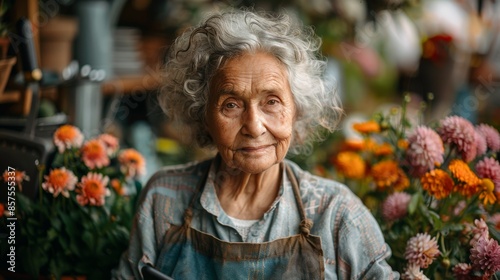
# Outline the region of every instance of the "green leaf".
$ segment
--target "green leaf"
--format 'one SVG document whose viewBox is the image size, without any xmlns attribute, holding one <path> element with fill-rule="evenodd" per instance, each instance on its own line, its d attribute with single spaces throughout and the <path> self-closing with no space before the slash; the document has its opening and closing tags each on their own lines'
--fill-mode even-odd
<svg viewBox="0 0 500 280">
<path fill-rule="evenodd" d="M 415 193 L 411 198 L 408 208 L 409 213 L 410 215 L 414 214 L 417 208 L 418 204 L 421 199 L 421 197 L 419 193 Z"/>
</svg>

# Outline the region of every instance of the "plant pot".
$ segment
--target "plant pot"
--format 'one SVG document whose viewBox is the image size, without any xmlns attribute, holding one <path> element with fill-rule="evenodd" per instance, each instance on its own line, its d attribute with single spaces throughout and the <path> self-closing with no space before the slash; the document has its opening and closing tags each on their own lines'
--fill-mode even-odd
<svg viewBox="0 0 500 280">
<path fill-rule="evenodd" d="M 40 53 L 41 67 L 44 69 L 53 70 L 60 74 L 63 70 L 71 61 L 73 57 L 73 42 L 78 30 L 78 22 L 75 18 L 66 16 L 56 16 L 40 26 Z"/>
<path fill-rule="evenodd" d="M 4 59 L 0 59 L 0 97 L 3 93 L 6 85 L 10 75 L 12 67 L 13 67 L 16 62 L 17 58 L 15 57 L 11 57 Z"/>
</svg>

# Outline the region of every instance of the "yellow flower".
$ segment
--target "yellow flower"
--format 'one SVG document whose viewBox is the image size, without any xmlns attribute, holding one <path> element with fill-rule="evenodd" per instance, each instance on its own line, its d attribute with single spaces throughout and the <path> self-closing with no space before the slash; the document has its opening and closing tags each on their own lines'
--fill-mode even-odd
<svg viewBox="0 0 500 280">
<path fill-rule="evenodd" d="M 339 173 L 343 174 L 345 177 L 355 179 L 360 179 L 364 177 L 366 168 L 366 164 L 360 155 L 356 153 L 348 151 L 338 153 L 334 160 L 334 163 Z"/>
<path fill-rule="evenodd" d="M 490 204 L 494 204 L 497 198 L 496 197 L 494 192 L 495 188 L 494 184 L 492 180 L 487 178 L 485 178 L 481 180 L 481 188 L 482 190 L 479 196 L 479 198 L 482 202 L 485 205 Z"/>
<path fill-rule="evenodd" d="M 376 164 L 372 167 L 371 174 L 378 188 L 381 189 L 392 186 L 398 181 L 399 177 L 398 170 L 399 172 L 398 163 L 392 160 L 386 160 L 380 162 Z"/>
<path fill-rule="evenodd" d="M 436 169 L 428 172 L 421 177 L 421 182 L 423 189 L 427 191 L 431 195 L 438 199 L 442 199 L 448 196 L 451 192 L 453 188 L 453 181 L 449 175 L 444 171 L 440 169 Z"/>
<path fill-rule="evenodd" d="M 481 183 L 481 181 L 463 160 L 456 159 L 451 161 L 448 167 L 452 174 L 459 182 L 459 184 L 455 186 L 455 191 L 457 191 L 464 196 L 469 197 L 475 194 L 479 191 L 479 187 Z"/>
<path fill-rule="evenodd" d="M 353 124 L 353 129 L 361 133 L 367 134 L 372 133 L 376 133 L 380 132 L 380 125 L 376 122 L 372 120 L 369 121 L 360 123 L 357 123 Z"/>
</svg>

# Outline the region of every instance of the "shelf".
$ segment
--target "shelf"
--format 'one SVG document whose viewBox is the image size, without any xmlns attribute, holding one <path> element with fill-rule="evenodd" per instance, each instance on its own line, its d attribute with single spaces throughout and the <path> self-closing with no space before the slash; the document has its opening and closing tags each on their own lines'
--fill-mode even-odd
<svg viewBox="0 0 500 280">
<path fill-rule="evenodd" d="M 159 74 L 155 73 L 149 73 L 141 75 L 133 75 L 121 76 L 105 81 L 102 85 L 102 92 L 104 96 L 122 93 L 122 94 L 126 95 L 130 95 L 139 93 L 143 93 L 146 91 L 151 91 L 159 88 L 160 84 L 160 79 Z"/>
</svg>

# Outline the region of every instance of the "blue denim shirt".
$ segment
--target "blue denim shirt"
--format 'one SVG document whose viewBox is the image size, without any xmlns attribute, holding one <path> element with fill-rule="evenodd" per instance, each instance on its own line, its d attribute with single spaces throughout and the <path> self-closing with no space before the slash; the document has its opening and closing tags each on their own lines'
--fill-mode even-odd
<svg viewBox="0 0 500 280">
<path fill-rule="evenodd" d="M 285 160 L 291 167 L 299 182 L 301 196 L 307 217 L 314 222 L 311 234 L 320 236 L 324 257 L 326 279 L 399 279 L 399 275 L 384 260 L 390 256 L 390 249 L 384 241 L 383 236 L 377 223 L 369 211 L 355 195 L 345 186 L 337 182 L 319 177 L 302 170 L 293 162 Z M 141 195 L 141 201 L 131 234 L 130 245 L 127 252 L 122 256 L 119 267 L 113 274 L 114 279 L 141 279 L 140 270 L 146 264 L 155 265 L 166 233 L 171 225 L 182 225 L 184 212 L 196 190 L 197 184 L 206 169 L 211 168 L 200 199 L 195 203 L 193 211 L 192 227 L 228 242 L 243 242 L 242 238 L 220 204 L 215 191 L 215 182 L 221 174 L 217 174 L 214 165 L 206 162 L 167 167 L 157 172 L 149 181 Z M 258 222 L 252 225 L 246 242 L 264 242 L 299 234 L 300 217 L 290 182 L 283 171 L 279 194 L 270 208 Z"/>
</svg>

